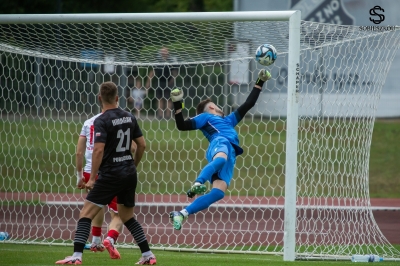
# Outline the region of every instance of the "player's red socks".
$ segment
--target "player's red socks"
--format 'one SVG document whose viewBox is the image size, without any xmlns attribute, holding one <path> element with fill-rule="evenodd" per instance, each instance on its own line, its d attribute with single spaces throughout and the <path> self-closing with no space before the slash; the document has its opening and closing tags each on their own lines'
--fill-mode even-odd
<svg viewBox="0 0 400 266">
<path fill-rule="evenodd" d="M 118 231 L 111 229 L 110 231 L 109 229 L 108 236 L 109 237 L 113 239 L 114 239 L 114 243 L 118 242 L 117 241 L 117 239 L 119 235 Z"/>
<path fill-rule="evenodd" d="M 92 226 L 92 236 L 101 237 L 101 233 L 102 229 L 101 227 Z"/>
</svg>

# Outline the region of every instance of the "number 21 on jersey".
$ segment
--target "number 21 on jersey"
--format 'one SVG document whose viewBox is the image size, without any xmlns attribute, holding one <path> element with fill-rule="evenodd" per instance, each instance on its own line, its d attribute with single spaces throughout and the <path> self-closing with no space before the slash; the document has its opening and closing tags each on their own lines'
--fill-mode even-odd
<svg viewBox="0 0 400 266">
<path fill-rule="evenodd" d="M 129 150 L 130 138 L 130 128 L 128 128 L 125 132 L 121 129 L 119 129 L 117 133 L 117 137 L 119 140 L 119 142 L 116 149 L 116 152 L 123 152 L 127 150 Z M 126 138 L 126 142 L 125 145 L 123 145 L 125 140 Z"/>
</svg>

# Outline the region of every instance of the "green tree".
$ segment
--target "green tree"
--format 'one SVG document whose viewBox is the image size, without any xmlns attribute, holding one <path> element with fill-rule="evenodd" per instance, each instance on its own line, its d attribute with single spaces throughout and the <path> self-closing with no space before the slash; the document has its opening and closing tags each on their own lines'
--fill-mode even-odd
<svg viewBox="0 0 400 266">
<path fill-rule="evenodd" d="M 122 0 L 111 2 L 107 0 L 55 0 L 51 1 L 47 0 L 32 0 L 28 1 L 24 0 L 14 0 L 12 1 L 0 1 L 0 13 L 5 14 L 39 14 L 62 13 L 131 13 L 154 12 L 199 12 L 222 11 L 232 11 L 233 7 L 233 0 L 172 0 Z"/>
</svg>

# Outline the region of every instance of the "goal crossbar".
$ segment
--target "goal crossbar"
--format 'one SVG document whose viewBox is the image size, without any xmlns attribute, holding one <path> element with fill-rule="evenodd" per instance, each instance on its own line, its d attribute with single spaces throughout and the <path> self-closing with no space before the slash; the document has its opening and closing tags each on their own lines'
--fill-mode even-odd
<svg viewBox="0 0 400 266">
<path fill-rule="evenodd" d="M 27 23 L 32 24 L 41 24 L 45 23 L 50 24 L 67 23 L 129 23 L 133 22 L 140 23 L 149 22 L 153 23 L 168 22 L 206 22 L 229 21 L 288 21 L 290 17 L 298 11 L 245 11 L 243 12 L 185 12 L 157 13 L 105 13 L 100 15 L 98 14 L 39 14 L 17 15 L 12 14 L 0 15 L 0 24 L 23 24 Z"/>
</svg>

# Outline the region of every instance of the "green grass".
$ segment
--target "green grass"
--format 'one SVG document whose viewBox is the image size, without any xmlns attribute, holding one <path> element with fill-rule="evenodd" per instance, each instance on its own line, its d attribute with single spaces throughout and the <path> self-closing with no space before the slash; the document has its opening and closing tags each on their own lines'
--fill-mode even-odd
<svg viewBox="0 0 400 266">
<path fill-rule="evenodd" d="M 332 265 L 353 265 L 352 261 L 306 261 L 284 262 L 282 256 L 268 255 L 240 254 L 223 254 L 180 252 L 175 252 L 154 250 L 157 260 L 157 265 L 170 266 L 185 266 L 189 265 L 204 266 L 214 265 L 219 266 L 227 265 L 228 266 L 272 265 L 276 266 L 293 265 L 313 265 L 317 266 Z M 37 245 L 15 244 L 8 244 L 0 243 L 0 265 L 4 266 L 13 265 L 25 266 L 48 265 L 54 265 L 54 262 L 72 254 L 72 247 Z M 138 249 L 119 249 L 122 259 L 120 260 L 111 260 L 106 252 L 102 253 L 97 253 L 85 252 L 83 258 L 83 265 L 133 265 L 140 258 L 140 253 Z M 383 262 L 383 265 L 398 265 L 399 262 Z"/>
<path fill-rule="evenodd" d="M 358 179 L 366 167 L 363 163 L 370 152 L 369 169 L 369 185 L 371 197 L 400 197 L 400 151 L 400 120 L 384 120 L 375 122 L 371 147 L 360 143 L 370 143 L 366 137 L 371 128 L 354 121 L 321 121 L 311 120 L 300 123 L 299 137 L 306 139 L 299 146 L 300 175 L 304 181 L 298 183 L 301 195 L 324 196 L 337 195 L 345 197 L 350 196 L 362 196 L 366 188 L 358 186 L 364 182 Z M 55 119 L 23 119 L 16 121 L 4 119 L 0 121 L 0 139 L 2 144 L 0 148 L 0 191 L 23 191 L 60 193 L 78 191 L 74 189 L 75 177 L 75 147 L 82 122 L 76 121 L 62 122 Z M 140 124 L 147 141 L 148 148 L 139 169 L 139 181 L 138 191 L 145 193 L 181 193 L 188 188 L 206 162 L 204 158 L 208 143 L 199 131 L 179 132 L 176 128 L 174 121 L 145 121 Z M 286 139 L 285 120 L 264 120 L 254 119 L 239 123 L 238 129 L 241 143 L 245 150 L 244 156 L 239 156 L 230 189 L 231 195 L 282 196 L 285 179 L 285 145 Z M 332 183 L 345 185 L 333 187 Z M 363 152 L 355 152 L 359 147 Z"/>
<path fill-rule="evenodd" d="M 371 147 L 371 156 L 369 172 L 370 174 L 370 191 L 372 197 L 382 197 L 387 198 L 391 197 L 396 198 L 400 197 L 400 139 L 400 120 L 379 120 L 375 124 Z"/>
</svg>

